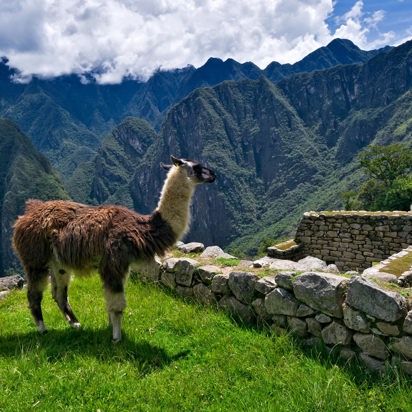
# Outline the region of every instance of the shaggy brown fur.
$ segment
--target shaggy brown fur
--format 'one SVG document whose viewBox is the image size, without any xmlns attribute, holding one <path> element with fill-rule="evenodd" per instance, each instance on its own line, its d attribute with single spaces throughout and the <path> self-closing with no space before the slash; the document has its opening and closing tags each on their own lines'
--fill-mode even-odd
<svg viewBox="0 0 412 412">
<path fill-rule="evenodd" d="M 53 201 L 43 202 L 36 200 L 29 200 L 26 204 L 26 213 L 17 220 L 14 227 L 13 245 L 19 256 L 27 272 L 44 270 L 52 260 L 81 274 L 94 270 L 101 274 L 104 284 L 116 293 L 123 290 L 122 281 L 130 264 L 134 261 L 153 258 L 155 254 L 160 256 L 176 242 L 176 237 L 169 224 L 156 212 L 150 215 L 141 215 L 120 206 L 104 206 L 94 207 L 67 201 Z"/>
<path fill-rule="evenodd" d="M 214 173 L 200 164 L 183 159 L 171 157 L 174 166 L 164 166 L 169 172 L 163 188 L 158 208 L 151 215 L 142 215 L 120 206 L 89 206 L 73 202 L 59 200 L 43 202 L 36 200 L 29 200 L 26 204 L 26 213 L 18 218 L 14 226 L 13 245 L 24 267 L 28 282 L 28 300 L 33 317 L 40 332 L 46 332 L 41 307 L 43 292 L 46 287 L 50 269 L 53 297 L 66 318 L 75 327 L 81 327 L 68 302 L 68 286 L 72 271 L 79 276 L 84 276 L 97 271 L 102 279 L 109 316 L 109 320 L 113 325 L 113 341 L 121 340 L 121 317 L 126 304 L 124 293 L 124 287 L 130 265 L 140 261 L 153 261 L 155 255 L 163 255 L 184 233 L 190 220 L 190 200 L 195 186 L 200 183 L 215 181 Z"/>
</svg>

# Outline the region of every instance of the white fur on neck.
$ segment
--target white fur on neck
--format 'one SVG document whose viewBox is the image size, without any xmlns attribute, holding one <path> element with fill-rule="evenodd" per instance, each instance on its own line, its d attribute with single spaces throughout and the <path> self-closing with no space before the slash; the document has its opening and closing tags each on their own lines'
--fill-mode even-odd
<svg viewBox="0 0 412 412">
<path fill-rule="evenodd" d="M 195 185 L 187 176 L 185 168 L 173 166 L 169 171 L 168 175 L 163 187 L 158 205 L 157 210 L 161 215 L 171 226 L 178 240 L 182 238 L 189 226 L 190 222 L 190 205 Z"/>
</svg>

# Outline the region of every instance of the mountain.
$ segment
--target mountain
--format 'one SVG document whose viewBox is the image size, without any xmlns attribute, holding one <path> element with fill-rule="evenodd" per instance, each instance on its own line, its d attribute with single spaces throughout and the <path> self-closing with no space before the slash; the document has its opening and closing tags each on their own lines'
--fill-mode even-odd
<svg viewBox="0 0 412 412">
<path fill-rule="evenodd" d="M 391 47 L 387 47 L 377 50 L 366 51 L 362 50 L 349 40 L 343 39 L 333 39 L 327 46 L 319 48 L 301 60 L 294 64 L 279 65 L 276 61 L 268 65 L 263 72 L 266 77 L 275 82 L 292 75 L 305 72 L 311 72 L 317 70 L 324 70 L 335 66 L 359 63 L 364 63 L 378 54 L 389 51 Z"/>
<path fill-rule="evenodd" d="M 159 134 L 129 178 L 128 189 L 135 209 L 146 212 L 155 207 L 164 176 L 158 165 L 160 161 L 167 161 L 169 154 L 205 160 L 218 176 L 216 184 L 198 188 L 193 203 L 193 223 L 187 238 L 242 250 L 253 255 L 260 242 L 266 238 L 277 238 L 291 232 L 304 211 L 341 208 L 343 203 L 338 194 L 348 189 L 359 187 L 363 177 L 357 167 L 357 154 L 368 144 L 388 144 L 399 141 L 412 148 L 412 102 L 411 81 L 412 41 L 371 58 L 365 64 L 341 65 L 326 70 L 294 75 L 275 84 L 262 76 L 255 80 L 227 81 L 213 87 L 199 88 L 169 110 Z"/>
<path fill-rule="evenodd" d="M 357 187 L 363 179 L 356 165 L 356 155 L 368 144 L 402 142 L 412 148 L 411 42 L 379 52 L 363 52 L 350 42 L 338 40 L 294 65 L 276 65 L 282 75 L 277 81 L 269 79 L 253 64 L 211 59 L 201 68 L 188 67 L 173 71 L 155 73 L 147 82 L 128 80 L 119 85 L 100 85 L 71 75 L 49 80 L 33 78 L 28 84 L 12 83 L 9 78 L 15 74 L 5 63 L 0 64 L 0 114 L 16 121 L 20 130 L 8 121 L 0 124 L 4 138 L 4 187 L 0 197 L 5 205 L 3 252 L 3 268 L 11 267 L 11 253 L 7 237 L 12 220 L 22 210 L 23 198 L 32 197 L 48 198 L 59 197 L 94 203 L 122 203 L 146 214 L 156 206 L 165 174 L 159 166 L 160 160 L 167 163 L 170 153 L 205 161 L 218 173 L 217 183 L 198 188 L 193 203 L 193 223 L 187 238 L 253 254 L 262 240 L 286 235 L 293 229 L 304 210 L 341 208 L 340 192 Z M 58 170 L 68 194 L 63 190 L 52 167 Z M 5 159 L 12 152 L 11 140 L 16 141 L 16 156 Z M 51 164 L 37 150 L 50 157 Z M 20 131 L 26 132 L 32 143 Z M 356 64 L 343 64 L 347 60 Z"/>
<path fill-rule="evenodd" d="M 10 121 L 0 119 L 0 159 L 2 166 L 0 170 L 0 215 L 1 229 L 0 240 L 1 244 L 0 255 L 0 277 L 17 266 L 17 262 L 10 245 L 12 226 L 18 215 L 23 213 L 25 201 L 30 198 L 47 199 L 58 198 L 63 199 L 68 198 L 57 176 L 45 156 L 36 151 L 29 139 Z"/>
<path fill-rule="evenodd" d="M 69 193 L 73 196 L 78 196 L 76 183 L 85 172 L 85 164 L 90 165 L 98 151 L 101 140 L 125 118 L 131 116 L 146 119 L 158 132 L 169 109 L 197 88 L 213 86 L 227 80 L 256 79 L 263 74 L 274 82 L 298 72 L 323 69 L 335 65 L 355 62 L 362 63 L 381 51 L 362 51 L 349 41 L 338 39 L 305 57 L 301 62 L 290 65 L 282 65 L 275 63 L 262 70 L 252 63 L 239 63 L 232 59 L 224 61 L 211 57 L 204 65 L 197 69 L 192 66 L 168 71 L 157 70 L 146 82 L 127 78 L 119 85 L 97 85 L 92 76 L 62 76 L 51 79 L 34 78 L 26 84 L 16 83 L 11 80 L 19 73 L 7 66 L 7 60 L 0 61 L 0 116 L 15 122 L 32 141 L 37 150 L 45 154 L 59 173 Z"/>
</svg>

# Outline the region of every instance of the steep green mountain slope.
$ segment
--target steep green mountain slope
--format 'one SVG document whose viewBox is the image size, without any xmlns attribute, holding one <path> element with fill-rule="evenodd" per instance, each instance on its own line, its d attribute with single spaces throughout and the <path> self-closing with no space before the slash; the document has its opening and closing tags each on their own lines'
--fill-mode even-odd
<svg viewBox="0 0 412 412">
<path fill-rule="evenodd" d="M 93 169 L 94 171 L 90 194 L 90 201 L 97 204 L 106 203 L 119 203 L 132 208 L 133 206 L 133 201 L 130 194 L 129 184 L 134 174 L 136 165 L 139 164 L 149 148 L 158 138 L 153 128 L 144 120 L 133 118 L 126 118 L 123 122 L 112 131 L 102 142 L 97 155 L 93 163 Z"/>
<path fill-rule="evenodd" d="M 15 267 L 16 261 L 11 249 L 11 228 L 17 216 L 23 212 L 25 200 L 32 198 L 46 199 L 61 198 L 68 198 L 49 162 L 44 155 L 37 152 L 27 137 L 12 123 L 0 118 L 0 158 L 2 166 L 0 170 L 0 220 L 2 229 L 0 241 L 1 246 L 0 253 L 0 276 L 6 275 L 9 269 Z"/>
</svg>

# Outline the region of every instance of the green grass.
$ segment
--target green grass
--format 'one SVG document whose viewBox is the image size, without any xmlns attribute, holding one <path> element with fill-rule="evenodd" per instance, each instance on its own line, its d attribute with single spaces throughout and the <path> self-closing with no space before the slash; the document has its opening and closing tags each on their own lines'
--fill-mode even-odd
<svg viewBox="0 0 412 412">
<path fill-rule="evenodd" d="M 232 267 L 238 266 L 241 260 L 237 258 L 230 258 L 218 257 L 220 258 L 215 258 L 215 262 L 223 266 L 227 266 Z"/>
<path fill-rule="evenodd" d="M 13 292 L 0 302 L 1 329 L 0 334 L 0 408 L 1 412 L 36 411 L 258 411 L 313 412 L 412 411 L 412 395 L 410 380 L 395 373 L 382 378 L 367 374 L 360 367 L 334 363 L 327 355 L 313 354 L 304 349 L 289 335 L 277 336 L 267 331 L 246 327 L 235 323 L 227 315 L 175 297 L 155 286 L 130 281 L 127 288 L 128 304 L 124 321 L 124 339 L 119 345 L 112 346 L 99 280 L 95 277 L 88 280 L 74 280 L 71 286 L 71 303 L 85 327 L 81 331 L 68 328 L 48 292 L 44 301 L 44 314 L 49 333 L 40 337 L 35 330 L 28 310 L 24 291 Z"/>
<path fill-rule="evenodd" d="M 395 275 L 398 277 L 402 275 L 405 272 L 412 269 L 412 252 L 409 252 L 404 256 L 394 259 L 382 267 L 381 270 Z"/>
</svg>

